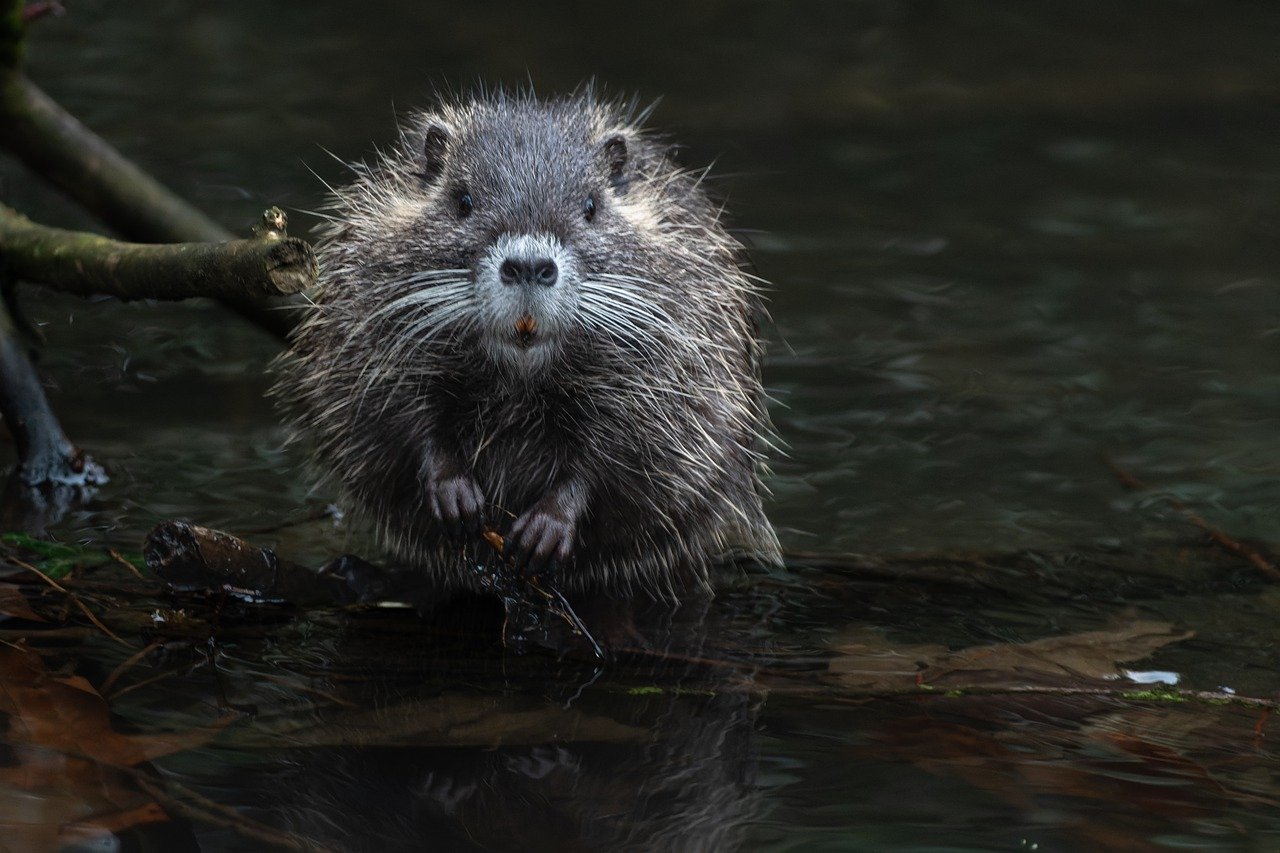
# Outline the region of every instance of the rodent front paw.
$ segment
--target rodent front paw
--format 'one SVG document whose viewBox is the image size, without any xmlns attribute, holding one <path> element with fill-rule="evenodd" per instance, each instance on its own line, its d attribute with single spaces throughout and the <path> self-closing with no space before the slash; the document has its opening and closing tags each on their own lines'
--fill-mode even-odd
<svg viewBox="0 0 1280 853">
<path fill-rule="evenodd" d="M 549 574 L 570 561 L 576 536 L 576 524 L 552 512 L 534 507 L 515 521 L 507 538 L 506 551 L 515 567 L 530 575 Z"/>
<path fill-rule="evenodd" d="M 429 506 L 434 517 L 448 534 L 458 539 L 478 535 L 483 528 L 485 499 L 477 481 L 466 473 L 431 481 L 429 488 Z"/>
</svg>

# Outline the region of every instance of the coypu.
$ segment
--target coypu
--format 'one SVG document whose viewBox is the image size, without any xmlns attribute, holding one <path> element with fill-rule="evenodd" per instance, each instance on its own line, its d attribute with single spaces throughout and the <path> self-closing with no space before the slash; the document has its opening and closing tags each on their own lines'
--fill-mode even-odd
<svg viewBox="0 0 1280 853">
<path fill-rule="evenodd" d="M 372 165 L 357 165 L 355 180 L 330 198 L 331 218 L 318 248 L 322 271 L 315 308 L 296 330 L 273 389 L 300 434 L 311 441 L 319 468 L 338 482 L 397 557 L 422 568 L 439 587 L 475 587 L 475 567 L 489 551 L 479 537 L 487 523 L 506 537 L 506 554 L 527 574 L 552 571 L 565 590 L 673 594 L 692 585 L 708 587 L 711 567 L 728 555 L 777 562 L 778 542 L 761 508 L 763 453 L 769 427 L 760 381 L 759 293 L 744 268 L 744 247 L 726 232 L 697 175 L 676 168 L 669 145 L 640 130 L 635 108 L 598 99 L 590 90 L 543 102 L 530 93 L 489 92 L 468 101 L 448 101 L 407 121 L 396 147 Z"/>
</svg>

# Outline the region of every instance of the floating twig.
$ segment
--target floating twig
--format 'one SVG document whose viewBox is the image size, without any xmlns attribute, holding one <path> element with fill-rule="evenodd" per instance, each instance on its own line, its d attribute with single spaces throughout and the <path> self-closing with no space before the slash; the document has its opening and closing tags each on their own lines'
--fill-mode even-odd
<svg viewBox="0 0 1280 853">
<path fill-rule="evenodd" d="M 128 570 L 136 577 L 141 580 L 146 580 L 145 576 L 141 573 L 135 565 L 123 557 L 119 552 L 114 549 L 107 549 L 107 553 L 115 561 L 123 566 Z"/>
<path fill-rule="evenodd" d="M 1280 582 L 1280 568 L 1255 549 L 1235 539 L 1212 525 L 1187 504 L 1178 498 L 1163 493 L 1158 496 L 1169 506 L 1181 514 L 1187 521 L 1203 531 L 1213 543 L 1230 553 L 1245 560 L 1274 582 Z M 1132 491 L 1149 491 L 1151 487 L 1122 467 L 1110 457 L 1104 457 L 1104 461 L 1123 487 Z"/>
<path fill-rule="evenodd" d="M 5 560 L 33 574 L 57 591 L 67 596 L 69 600 L 81 610 L 94 626 L 114 641 L 128 648 L 137 648 L 134 644 L 127 642 L 112 631 L 72 592 L 48 576 L 33 565 L 13 556 L 5 556 Z"/>
<path fill-rule="evenodd" d="M 112 688 L 121 677 L 164 643 L 164 640 L 156 640 L 129 657 L 111 672 L 98 689 L 101 695 L 108 697 Z"/>
</svg>

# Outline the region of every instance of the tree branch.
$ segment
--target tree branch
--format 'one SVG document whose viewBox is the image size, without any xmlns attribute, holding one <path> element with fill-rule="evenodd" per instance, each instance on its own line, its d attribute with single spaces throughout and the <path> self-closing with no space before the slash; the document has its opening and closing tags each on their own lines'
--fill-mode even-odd
<svg viewBox="0 0 1280 853">
<path fill-rule="evenodd" d="M 239 299 L 286 295 L 298 292 L 313 284 L 317 270 L 315 254 L 305 241 L 281 236 L 279 231 L 267 231 L 259 238 L 213 243 L 181 243 L 161 245 L 126 243 L 89 233 L 50 228 L 33 223 L 10 208 L 0 205 L 0 258 L 12 277 L 83 295 L 103 293 L 127 300 L 144 298 L 170 300 L 200 297 Z"/>
<path fill-rule="evenodd" d="M 61 107 L 16 69 L 9 70 L 0 89 L 0 143 L 33 171 L 63 191 L 127 239 L 148 242 L 222 242 L 232 239 L 232 234 L 155 180 Z M 223 298 L 224 302 L 242 316 L 283 339 L 294 323 L 292 313 L 263 299 L 244 296 Z"/>
<path fill-rule="evenodd" d="M 56 486 L 92 486 L 106 481 L 103 470 L 67 439 L 45 396 L 43 388 L 20 339 L 7 309 L 0 305 L 0 412 L 14 440 L 19 456 L 18 479 L 26 486 L 33 487 L 46 484 Z"/>
<path fill-rule="evenodd" d="M 307 244 L 283 237 L 283 214 L 269 210 L 264 233 L 254 240 L 215 246 L 183 246 L 146 249 L 91 235 L 42 228 L 5 208 L 2 225 L 0 275 L 18 275 L 78 292 L 107 292 L 125 298 L 180 298 L 193 295 L 222 295 L 225 304 L 282 339 L 295 322 L 286 302 L 262 298 L 263 293 L 297 291 L 315 279 L 315 258 Z M 35 12 L 21 0 L 0 0 L 0 142 L 31 168 L 129 238 L 142 241 L 224 243 L 231 234 L 165 188 L 52 101 L 22 74 L 26 29 Z M 52 410 L 7 306 L 0 302 L 0 410 L 18 448 L 19 464 L 11 483 L 18 485 L 16 503 L 38 505 L 56 514 L 79 493 L 107 480 L 102 469 L 69 441 Z"/>
</svg>

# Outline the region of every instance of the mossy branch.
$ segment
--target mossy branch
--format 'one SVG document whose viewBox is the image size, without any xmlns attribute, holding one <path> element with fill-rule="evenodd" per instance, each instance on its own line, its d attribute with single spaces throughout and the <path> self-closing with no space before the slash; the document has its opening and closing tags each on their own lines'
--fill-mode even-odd
<svg viewBox="0 0 1280 853">
<path fill-rule="evenodd" d="M 0 144 L 127 239 L 151 243 L 179 243 L 175 246 L 134 246 L 95 235 L 45 228 L 4 207 L 0 215 L 0 284 L 19 277 L 79 293 L 108 293 L 125 299 L 212 296 L 282 339 L 296 320 L 279 294 L 296 292 L 315 280 L 316 262 L 309 245 L 283 235 L 283 215 L 273 210 L 267 218 L 265 231 L 254 240 L 232 241 L 232 234 L 162 186 L 58 105 L 21 73 L 27 23 L 49 9 L 26 5 L 22 0 L 0 0 Z M 17 481 L 30 492 L 33 505 L 47 499 L 46 489 L 89 489 L 106 479 L 102 469 L 68 440 L 51 408 L 25 346 L 20 341 L 7 306 L 0 304 L 0 411 L 16 442 L 19 458 Z"/>
<path fill-rule="evenodd" d="M 147 243 L 220 242 L 232 239 L 232 234 L 158 182 L 71 115 L 13 67 L 0 72 L 0 143 L 36 173 L 59 188 L 125 238 Z M 222 298 L 234 311 L 283 339 L 294 323 L 293 313 L 264 299 L 241 295 Z"/>
<path fill-rule="evenodd" d="M 196 297 L 251 299 L 297 293 L 314 283 L 317 267 L 314 252 L 305 241 L 270 231 L 251 239 L 211 243 L 140 244 L 117 241 L 99 235 L 45 227 L 32 222 L 11 209 L 0 204 L 0 257 L 9 276 L 82 295 L 107 294 L 126 300 L 139 299 L 175 300 Z"/>
</svg>

